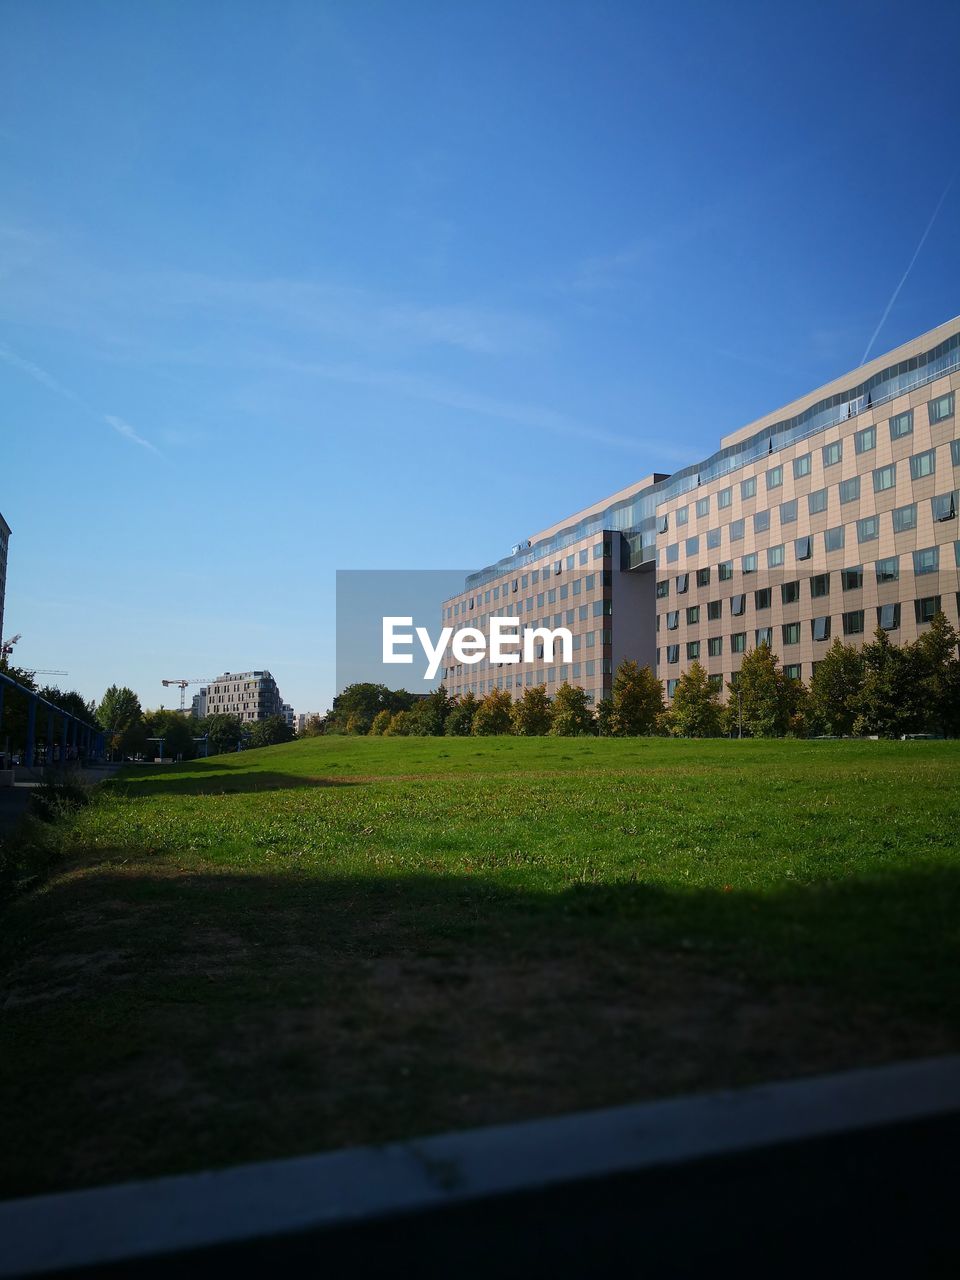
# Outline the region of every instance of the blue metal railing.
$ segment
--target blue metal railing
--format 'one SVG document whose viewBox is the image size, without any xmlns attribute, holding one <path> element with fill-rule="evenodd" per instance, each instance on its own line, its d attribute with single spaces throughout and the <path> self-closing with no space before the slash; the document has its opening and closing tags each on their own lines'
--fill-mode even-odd
<svg viewBox="0 0 960 1280">
<path fill-rule="evenodd" d="M 103 757 L 105 750 L 105 733 L 99 725 L 88 723 L 40 695 L 38 691 L 28 688 L 4 673 L 0 671 L 0 732 L 2 734 L 5 693 L 8 688 L 23 694 L 27 699 L 27 729 L 23 763 L 28 769 L 36 764 L 36 725 L 38 708 L 45 708 L 47 713 L 47 730 L 43 753 L 50 758 L 43 763 L 53 763 L 55 718 L 60 720 L 59 763 L 64 764 L 82 754 L 86 759 Z"/>
</svg>

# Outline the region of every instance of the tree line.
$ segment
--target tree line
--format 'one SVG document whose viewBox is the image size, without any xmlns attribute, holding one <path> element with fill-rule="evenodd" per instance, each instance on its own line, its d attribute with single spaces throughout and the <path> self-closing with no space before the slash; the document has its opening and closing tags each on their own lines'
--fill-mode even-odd
<svg viewBox="0 0 960 1280">
<path fill-rule="evenodd" d="M 95 712 L 98 721 L 106 732 L 108 749 L 115 758 L 159 755 L 159 739 L 163 740 L 163 756 L 190 758 L 206 754 L 213 755 L 245 748 L 269 746 L 292 740 L 294 735 L 282 716 L 276 715 L 259 721 L 245 722 L 237 715 L 213 714 L 203 718 L 195 718 L 174 710 L 143 710 L 136 694 L 130 688 L 113 685 L 105 693 Z"/>
<path fill-rule="evenodd" d="M 726 696 L 697 661 L 677 681 L 671 704 L 666 706 L 661 683 L 650 668 L 629 660 L 620 664 L 614 676 L 611 696 L 594 706 L 585 690 L 564 682 L 551 698 L 543 685 L 527 687 L 516 701 L 508 690 L 496 689 L 480 697 L 470 693 L 454 700 L 442 686 L 424 697 L 370 683 L 353 684 L 338 695 L 328 716 L 307 726 L 305 735 L 324 732 L 390 736 L 454 736 L 514 734 L 522 736 L 634 736 L 655 734 L 685 737 L 874 736 L 893 738 L 908 735 L 960 736 L 960 637 L 941 612 L 917 641 L 898 646 L 878 627 L 873 640 L 859 649 L 836 640 L 815 667 L 809 686 L 786 675 L 778 657 L 765 642 L 744 655 L 737 678 L 726 685 Z"/>
</svg>

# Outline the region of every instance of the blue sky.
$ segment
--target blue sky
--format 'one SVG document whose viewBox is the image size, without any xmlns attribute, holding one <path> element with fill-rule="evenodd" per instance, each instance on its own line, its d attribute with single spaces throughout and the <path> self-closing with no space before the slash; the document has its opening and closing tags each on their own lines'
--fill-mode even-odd
<svg viewBox="0 0 960 1280">
<path fill-rule="evenodd" d="M 526 535 L 655 469 L 669 471 L 715 449 L 718 437 L 859 363 L 945 190 L 939 213 L 872 349 L 875 355 L 958 313 L 960 185 L 949 186 L 958 160 L 957 4 L 695 4 L 339 1 L 107 3 L 0 2 L 0 508 L 12 526 L 5 630 L 23 632 L 17 662 L 70 670 L 68 684 L 95 698 L 112 681 L 133 685 L 146 706 L 174 701 L 159 680 L 268 666 L 298 710 L 324 709 L 334 692 L 334 571 L 359 568 L 439 569 L 492 562 Z"/>
</svg>

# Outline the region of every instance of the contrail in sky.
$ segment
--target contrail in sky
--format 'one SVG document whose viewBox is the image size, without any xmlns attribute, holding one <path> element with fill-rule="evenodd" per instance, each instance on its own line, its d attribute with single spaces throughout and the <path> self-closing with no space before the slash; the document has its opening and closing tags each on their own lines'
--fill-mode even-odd
<svg viewBox="0 0 960 1280">
<path fill-rule="evenodd" d="M 861 365 L 866 362 L 867 358 L 895 303 L 897 298 L 913 267 L 934 224 L 954 180 L 952 177 L 944 190 L 910 261 L 907 268 L 895 289 L 867 346 L 861 361 Z"/>
</svg>

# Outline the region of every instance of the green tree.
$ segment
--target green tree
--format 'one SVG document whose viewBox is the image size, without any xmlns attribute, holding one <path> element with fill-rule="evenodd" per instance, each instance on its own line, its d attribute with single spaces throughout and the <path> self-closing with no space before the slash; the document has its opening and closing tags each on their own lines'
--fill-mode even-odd
<svg viewBox="0 0 960 1280">
<path fill-rule="evenodd" d="M 595 709 L 595 725 L 597 733 L 601 736 L 614 736 L 613 702 L 611 698 L 601 698 L 597 703 Z"/>
<path fill-rule="evenodd" d="M 570 685 L 566 680 L 558 689 L 553 700 L 553 712 L 551 734 L 555 736 L 581 736 L 591 734 L 595 731 L 595 719 L 590 705 L 591 697 L 582 687 Z"/>
<path fill-rule="evenodd" d="M 857 717 L 854 726 L 855 733 L 893 738 L 906 734 L 925 731 L 928 721 L 925 682 L 927 667 L 922 651 L 914 643 L 899 647 L 892 644 L 886 632 L 877 627 L 874 641 L 864 646 L 862 652 L 865 670 L 863 685 L 856 700 Z"/>
<path fill-rule="evenodd" d="M 472 733 L 479 736 L 510 734 L 512 726 L 512 699 L 508 690 L 496 689 L 489 692 L 478 704 L 473 718 Z"/>
<path fill-rule="evenodd" d="M 454 703 L 445 725 L 445 734 L 449 736 L 469 736 L 472 732 L 473 723 L 476 711 L 479 704 L 475 694 L 468 692 Z"/>
<path fill-rule="evenodd" d="M 730 712 L 734 726 L 738 724 L 738 713 L 742 720 L 743 731 L 753 737 L 783 736 L 791 726 L 792 719 L 803 696 L 797 682 L 788 680 L 768 645 L 764 643 L 746 653 L 742 659 L 738 684 L 727 685 L 731 691 Z"/>
<path fill-rule="evenodd" d="M 399 710 L 391 714 L 391 719 L 384 732 L 384 736 L 408 736 L 410 731 L 409 728 L 409 719 L 410 713 L 405 710 Z"/>
<path fill-rule="evenodd" d="M 392 717 L 392 713 L 385 709 L 381 709 L 374 718 L 369 733 L 373 736 L 382 736 L 386 731 L 389 726 Z"/>
<path fill-rule="evenodd" d="M 356 683 L 346 687 L 335 699 L 328 717 L 331 728 L 364 734 L 368 733 L 374 717 L 380 710 L 385 709 L 392 712 L 409 709 L 414 701 L 413 695 L 404 690 L 390 690 L 384 684 Z"/>
<path fill-rule="evenodd" d="M 195 720 L 178 712 L 162 709 L 145 712 L 143 718 L 143 727 L 146 739 L 146 750 L 150 755 L 160 756 L 160 743 L 159 739 L 163 739 L 163 757 L 189 759 L 195 755 L 196 748 L 194 739 L 195 729 Z"/>
<path fill-rule="evenodd" d="M 522 697 L 512 704 L 512 716 L 514 732 L 521 736 L 543 736 L 549 733 L 552 720 L 552 707 L 544 685 L 526 687 Z"/>
<path fill-rule="evenodd" d="M 719 693 L 711 684 L 707 672 L 699 662 L 695 662 L 678 679 L 671 707 L 671 719 L 672 731 L 681 737 L 706 738 L 720 736 L 723 730 L 723 711 Z"/>
<path fill-rule="evenodd" d="M 251 748 L 273 746 L 293 740 L 293 732 L 282 715 L 277 714 L 251 723 L 246 727 L 248 744 Z"/>
<path fill-rule="evenodd" d="M 198 723 L 196 731 L 198 736 L 207 735 L 208 754 L 213 755 L 236 751 L 243 735 L 243 726 L 239 716 L 227 714 L 213 714 Z"/>
<path fill-rule="evenodd" d="M 919 663 L 922 669 L 922 694 L 926 710 L 926 727 L 931 732 L 947 736 L 960 735 L 960 659 L 957 654 L 960 638 L 943 613 L 938 611 L 929 627 L 915 643 Z"/>
<path fill-rule="evenodd" d="M 111 753 L 133 754 L 143 748 L 138 745 L 144 736 L 138 730 L 142 728 L 143 714 L 138 697 L 130 688 L 111 685 L 106 691 L 96 711 L 97 718 L 106 733 L 108 747 Z"/>
<path fill-rule="evenodd" d="M 823 732 L 838 736 L 850 735 L 857 717 L 857 702 L 862 688 L 865 671 L 864 661 L 861 651 L 845 644 L 836 638 L 824 657 L 817 663 L 810 685 L 807 706 L 807 729 L 812 732 Z"/>
<path fill-rule="evenodd" d="M 448 696 L 445 686 L 441 685 L 425 697 L 416 700 L 409 711 L 409 733 L 419 736 L 443 736 L 445 729 L 445 724 L 453 706 L 453 700 Z"/>
<path fill-rule="evenodd" d="M 324 717 L 317 715 L 313 715 L 306 720 L 298 736 L 304 738 L 308 738 L 322 736 L 325 730 L 325 722 Z"/>
<path fill-rule="evenodd" d="M 656 730 L 658 719 L 664 708 L 662 688 L 660 682 L 648 666 L 640 667 L 635 661 L 625 660 L 618 667 L 613 679 L 612 704 L 612 725 L 614 733 L 619 736 L 638 736 L 652 733 Z"/>
</svg>

